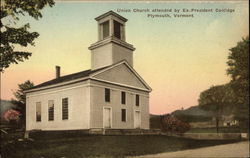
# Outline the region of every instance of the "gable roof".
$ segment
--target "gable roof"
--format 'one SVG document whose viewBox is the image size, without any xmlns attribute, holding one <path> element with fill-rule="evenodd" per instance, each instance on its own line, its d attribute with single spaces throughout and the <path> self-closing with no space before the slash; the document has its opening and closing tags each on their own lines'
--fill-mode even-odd
<svg viewBox="0 0 250 158">
<path fill-rule="evenodd" d="M 27 90 L 30 90 L 43 87 L 64 82 L 73 80 L 81 78 L 88 77 L 89 75 L 101 70 L 106 68 L 108 67 L 103 67 L 95 70 L 87 69 L 89 70 L 87 70 L 75 73 L 63 76 L 62 76 L 58 78 L 53 79 L 46 82 L 44 82 L 33 87 Z"/>
<path fill-rule="evenodd" d="M 97 75 L 109 70 L 122 64 L 126 64 L 124 65 L 127 66 L 127 67 L 134 75 L 146 88 L 148 91 L 152 91 L 152 89 L 143 79 L 134 69 L 134 68 L 130 66 L 126 60 L 123 60 L 115 64 L 111 65 L 108 67 L 106 67 L 106 68 L 91 74 L 90 77 L 95 79 L 100 80 L 100 79 L 94 77 Z"/>
<path fill-rule="evenodd" d="M 100 73 L 102 73 L 117 66 L 121 64 L 125 64 L 134 74 L 147 88 L 150 92 L 152 90 L 148 85 L 139 75 L 127 62 L 126 60 L 123 60 L 119 62 L 108 66 L 93 70 L 90 69 L 83 71 L 71 74 L 59 77 L 45 82 L 37 85 L 31 88 L 26 90 L 25 92 L 29 92 L 35 89 L 40 88 L 52 86 L 56 84 L 63 84 L 64 82 L 68 82 L 79 79 L 87 78 L 94 79 L 94 76 Z"/>
</svg>

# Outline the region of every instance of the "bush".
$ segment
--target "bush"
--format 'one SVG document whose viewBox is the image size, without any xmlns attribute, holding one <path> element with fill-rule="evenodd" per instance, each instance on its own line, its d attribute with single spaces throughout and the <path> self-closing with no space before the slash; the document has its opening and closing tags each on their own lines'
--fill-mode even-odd
<svg viewBox="0 0 250 158">
<path fill-rule="evenodd" d="M 12 109 L 8 109 L 10 110 L 5 111 L 2 116 L 1 120 L 1 124 L 7 126 L 9 128 L 14 129 L 19 128 L 20 124 L 20 114 L 21 116 L 20 112 Z"/>
<path fill-rule="evenodd" d="M 168 132 L 178 134 L 182 134 L 186 132 L 190 129 L 190 127 L 189 123 L 184 122 L 171 115 L 168 114 L 168 115 L 161 116 L 161 125 L 162 129 L 164 132 Z"/>
<path fill-rule="evenodd" d="M 161 115 L 157 116 L 154 116 L 150 117 L 150 129 L 160 129 L 161 127 L 161 123 L 160 118 L 161 120 L 160 116 Z"/>
<path fill-rule="evenodd" d="M 3 115 L 3 119 L 6 121 L 14 123 L 14 122 L 18 122 L 20 118 L 20 112 L 17 111 L 12 109 L 8 109 L 10 110 L 5 111 Z"/>
</svg>

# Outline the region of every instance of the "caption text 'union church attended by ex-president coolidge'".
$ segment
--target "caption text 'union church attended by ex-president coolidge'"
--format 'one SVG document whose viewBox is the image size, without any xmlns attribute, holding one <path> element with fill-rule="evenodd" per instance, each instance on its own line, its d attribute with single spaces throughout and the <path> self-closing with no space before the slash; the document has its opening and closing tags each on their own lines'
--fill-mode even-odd
<svg viewBox="0 0 250 158">
<path fill-rule="evenodd" d="M 80 130 L 103 129 L 149 129 L 149 94 L 152 89 L 133 68 L 133 52 L 135 49 L 132 45 L 126 42 L 125 31 L 125 24 L 127 19 L 112 11 L 110 11 L 95 18 L 98 24 L 98 41 L 90 46 L 89 49 L 91 52 L 91 69 L 76 73 L 64 76 L 60 76 L 60 67 L 56 66 L 56 78 L 52 80 L 42 83 L 26 91 L 26 131 L 39 130 L 49 131 L 52 130 Z"/>
</svg>

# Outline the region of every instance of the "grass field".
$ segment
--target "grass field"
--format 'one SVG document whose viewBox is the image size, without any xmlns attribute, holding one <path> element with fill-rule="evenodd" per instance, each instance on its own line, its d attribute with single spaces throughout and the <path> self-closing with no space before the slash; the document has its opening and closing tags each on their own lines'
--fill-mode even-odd
<svg viewBox="0 0 250 158">
<path fill-rule="evenodd" d="M 85 135 L 80 137 L 64 138 L 50 139 L 52 138 L 39 138 L 34 141 L 24 142 L 20 142 L 16 141 L 11 143 L 6 144 L 1 146 L 1 154 L 3 158 L 63 158 L 83 158 L 87 157 L 92 158 L 96 157 L 113 158 L 119 158 L 127 156 L 132 156 L 150 154 L 154 154 L 158 153 L 176 151 L 186 149 L 196 148 L 201 147 L 235 142 L 237 141 L 221 140 L 193 140 L 189 139 L 179 138 L 164 136 L 152 136 L 147 135 L 135 136 L 113 136 L 91 135 Z"/>
</svg>

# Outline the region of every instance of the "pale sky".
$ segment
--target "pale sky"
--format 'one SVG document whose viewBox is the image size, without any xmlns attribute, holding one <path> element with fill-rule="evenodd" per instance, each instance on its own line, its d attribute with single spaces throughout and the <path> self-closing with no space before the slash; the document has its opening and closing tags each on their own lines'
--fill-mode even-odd
<svg viewBox="0 0 250 158">
<path fill-rule="evenodd" d="M 194 13 L 194 18 L 148 18 L 147 13 L 121 12 L 117 13 L 128 19 L 126 26 L 126 41 L 134 46 L 136 49 L 134 53 L 134 68 L 154 90 L 150 95 L 150 113 L 157 114 L 169 113 L 182 107 L 187 108 L 191 106 L 197 105 L 200 92 L 209 88 L 209 86 L 227 83 L 231 80 L 226 74 L 227 65 L 226 64 L 228 54 L 230 48 L 235 46 L 241 39 L 249 34 L 248 29 L 249 18 L 248 1 L 240 2 L 153 2 L 155 3 L 144 2 L 57 2 L 53 8 L 46 8 L 43 12 L 43 18 L 38 21 L 27 17 L 21 18 L 20 23 L 25 23 L 29 22 L 32 30 L 36 31 L 40 34 L 39 38 L 35 40 L 35 47 L 21 48 L 24 50 L 28 50 L 33 53 L 30 59 L 16 65 L 11 65 L 1 76 L 1 83 L 2 99 L 9 99 L 14 98 L 12 94 L 17 88 L 17 84 L 22 83 L 27 80 L 31 80 L 36 84 L 42 83 L 55 77 L 55 65 L 60 65 L 62 75 L 65 75 L 85 70 L 90 68 L 90 52 L 88 48 L 91 44 L 97 41 L 97 24 L 94 18 L 110 10 L 117 11 L 117 9 L 184 9 L 204 9 L 223 9 L 227 8 L 236 10 L 231 13 L 226 12 L 222 13 L 215 12 L 211 13 Z M 153 13 L 156 14 L 166 14 L 164 13 Z M 172 17 L 174 13 L 170 13 Z"/>
</svg>

